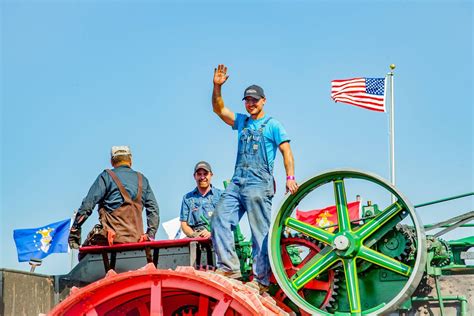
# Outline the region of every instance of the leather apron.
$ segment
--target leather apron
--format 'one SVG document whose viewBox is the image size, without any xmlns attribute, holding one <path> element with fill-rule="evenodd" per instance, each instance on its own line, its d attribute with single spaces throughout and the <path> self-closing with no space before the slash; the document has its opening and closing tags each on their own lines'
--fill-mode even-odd
<svg viewBox="0 0 474 316">
<path fill-rule="evenodd" d="M 121 182 L 113 171 L 108 169 L 106 170 L 117 186 L 124 200 L 123 204 L 112 212 L 108 212 L 105 208 L 99 208 L 99 217 L 100 227 L 95 227 L 89 234 L 83 245 L 109 245 L 121 243 L 127 243 L 138 242 L 144 233 L 142 215 L 142 175 L 137 171 L 138 181 L 138 190 L 136 198 L 133 201 Z"/>
</svg>

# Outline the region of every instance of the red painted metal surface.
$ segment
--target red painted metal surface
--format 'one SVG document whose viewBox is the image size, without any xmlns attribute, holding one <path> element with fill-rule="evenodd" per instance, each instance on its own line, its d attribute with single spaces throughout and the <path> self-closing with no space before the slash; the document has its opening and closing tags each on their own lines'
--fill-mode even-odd
<svg viewBox="0 0 474 316">
<path fill-rule="evenodd" d="M 211 240 L 206 238 L 184 238 L 186 239 L 168 240 L 150 241 L 133 243 L 117 244 L 110 246 L 91 246 L 81 247 L 79 250 L 80 253 L 100 253 L 114 251 L 139 250 L 146 247 L 155 248 L 163 248 L 175 246 L 187 246 L 192 241 L 196 241 L 202 244 L 211 244 Z"/>
<path fill-rule="evenodd" d="M 158 316 L 213 315 L 217 316 L 250 315 L 287 315 L 278 307 L 270 296 L 261 296 L 254 290 L 237 281 L 229 279 L 211 272 L 197 271 L 190 267 L 178 267 L 176 271 L 156 269 L 151 263 L 143 268 L 139 270 L 117 274 L 111 270 L 105 278 L 80 289 L 74 289 L 69 297 L 54 308 L 48 315 L 54 316 L 65 315 L 102 315 L 106 316 L 119 315 L 149 315 Z"/>
<path fill-rule="evenodd" d="M 301 268 L 318 253 L 322 250 L 312 241 L 303 238 L 293 237 L 282 239 L 281 248 L 283 266 L 289 279 Z M 334 279 L 335 275 L 333 270 L 329 270 L 327 280 L 313 280 L 308 283 L 298 292 L 300 296 L 304 297 L 304 292 L 309 290 L 326 292 L 325 296 L 322 303 L 319 307 L 322 308 L 328 304 L 333 292 Z M 302 246 L 308 250 L 308 254 L 304 258 L 298 265 L 294 265 L 287 250 L 287 246 Z M 287 297 L 285 293 L 280 289 L 275 293 L 274 297 L 278 302 L 280 307 L 284 308 L 284 304 L 283 302 Z M 276 283 L 275 279 L 272 275 L 271 282 Z M 302 311 L 302 316 L 310 315 Z"/>
</svg>

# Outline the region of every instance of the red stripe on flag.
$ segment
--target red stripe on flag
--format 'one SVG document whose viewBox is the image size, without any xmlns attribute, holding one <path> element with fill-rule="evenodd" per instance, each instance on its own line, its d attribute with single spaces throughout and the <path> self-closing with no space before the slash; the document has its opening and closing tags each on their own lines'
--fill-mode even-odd
<svg viewBox="0 0 474 316">
<path fill-rule="evenodd" d="M 361 107 L 367 109 L 380 112 L 385 112 L 385 95 L 378 95 L 369 93 L 366 86 L 366 78 L 352 78 L 350 79 L 331 80 L 331 97 L 336 102 L 340 102 Z"/>
<path fill-rule="evenodd" d="M 365 82 L 365 79 L 361 77 L 357 77 L 359 78 L 343 79 L 339 79 L 333 80 L 331 81 L 337 83 L 342 82 L 353 81 L 360 80 L 364 80 Z"/>
<path fill-rule="evenodd" d="M 384 110 L 383 108 L 369 107 L 369 106 L 354 102 L 350 101 L 340 101 L 347 104 L 353 105 L 364 108 L 370 110 L 381 112 L 384 112 Z"/>
</svg>

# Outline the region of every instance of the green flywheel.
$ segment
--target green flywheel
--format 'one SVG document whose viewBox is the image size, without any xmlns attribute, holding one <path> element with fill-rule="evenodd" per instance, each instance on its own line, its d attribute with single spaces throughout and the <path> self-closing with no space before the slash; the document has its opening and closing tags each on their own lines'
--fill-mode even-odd
<svg viewBox="0 0 474 316">
<path fill-rule="evenodd" d="M 301 309 L 314 315 L 382 315 L 397 308 L 410 297 L 418 285 L 422 277 L 426 260 L 426 250 L 424 229 L 410 202 L 393 186 L 387 181 L 376 175 L 352 169 L 340 169 L 326 172 L 315 176 L 301 183 L 298 192 L 292 195 L 288 194 L 275 214 L 270 228 L 269 245 L 270 262 L 275 279 L 288 298 Z M 300 202 L 310 193 L 324 185 L 332 185 L 334 192 L 334 202 L 337 212 L 337 227 L 332 229 L 322 228 L 312 223 L 304 222 L 296 218 L 295 211 Z M 361 190 L 371 184 L 392 197 L 391 203 L 380 212 L 369 218 L 362 219 L 357 222 L 351 221 L 345 191 L 355 183 L 363 183 Z M 303 235 L 321 246 L 319 253 L 306 262 L 297 272 L 289 276 L 282 260 L 282 251 L 288 231 Z M 391 257 L 381 251 L 387 239 L 402 223 L 413 230 L 416 253 L 409 258 Z M 337 294 L 327 306 L 314 305 L 303 293 L 306 286 L 323 275 L 337 271 L 338 278 L 334 281 L 333 288 Z"/>
</svg>

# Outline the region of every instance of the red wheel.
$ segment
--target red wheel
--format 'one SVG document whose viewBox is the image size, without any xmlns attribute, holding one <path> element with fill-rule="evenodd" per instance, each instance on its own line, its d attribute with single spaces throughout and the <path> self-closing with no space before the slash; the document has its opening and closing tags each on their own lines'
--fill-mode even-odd
<svg viewBox="0 0 474 316">
<path fill-rule="evenodd" d="M 176 271 L 168 270 L 158 270 L 150 263 L 144 269 L 118 274 L 110 270 L 105 278 L 80 289 L 75 289 L 68 298 L 55 307 L 49 314 L 53 316 L 60 315 L 125 315 L 152 315 L 181 316 L 196 315 L 200 316 L 215 315 L 281 315 L 285 314 L 270 297 L 262 297 L 254 290 L 237 281 L 231 280 L 210 272 L 197 271 L 190 267 L 178 267 Z"/>
<path fill-rule="evenodd" d="M 290 278 L 303 267 L 317 254 L 321 251 L 318 241 L 297 236 L 297 237 L 292 236 L 281 239 L 281 251 L 283 268 L 286 272 L 288 278 Z M 318 296 L 314 300 L 318 302 L 319 308 L 324 308 L 329 305 L 331 299 L 335 293 L 334 288 L 335 272 L 331 269 L 325 277 L 321 277 L 320 279 L 313 279 L 297 292 L 303 298 L 310 299 L 310 296 Z M 290 247 L 294 247 L 297 249 L 301 249 L 306 253 L 300 262 L 294 263 L 288 251 Z M 275 299 L 280 302 L 279 306 L 286 305 L 289 300 L 284 292 L 279 288 L 274 295 Z M 274 277 L 272 275 L 271 282 L 273 283 L 277 283 Z M 304 315 L 310 315 L 303 311 L 299 311 Z"/>
</svg>

